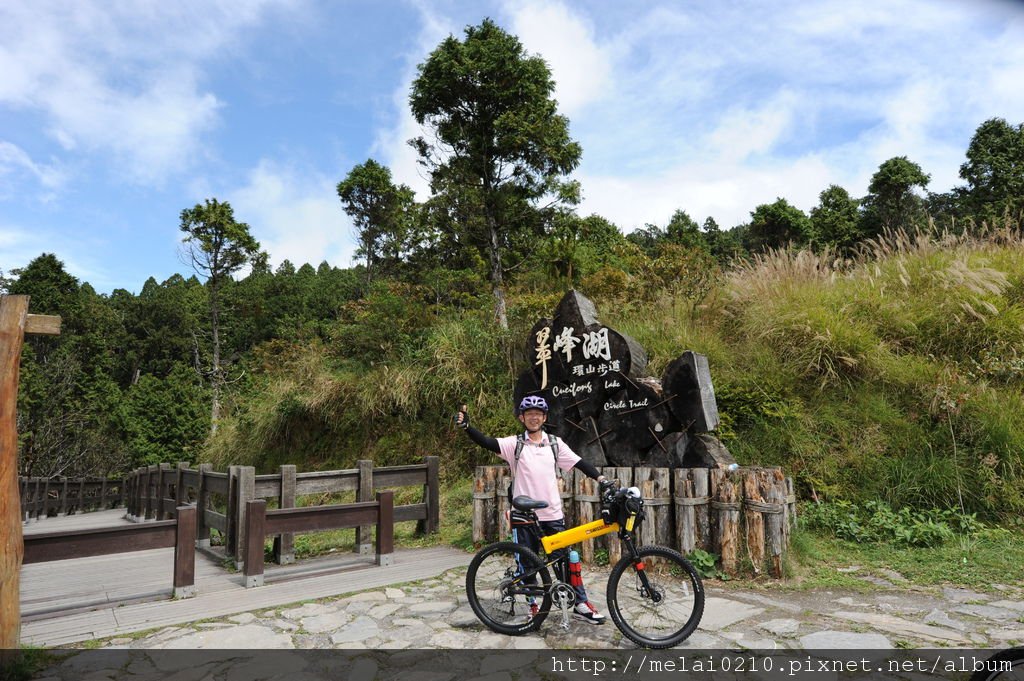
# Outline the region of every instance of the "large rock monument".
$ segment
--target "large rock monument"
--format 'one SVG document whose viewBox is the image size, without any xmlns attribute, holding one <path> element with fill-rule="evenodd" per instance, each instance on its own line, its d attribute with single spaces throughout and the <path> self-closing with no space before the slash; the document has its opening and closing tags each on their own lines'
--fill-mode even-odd
<svg viewBox="0 0 1024 681">
<path fill-rule="evenodd" d="M 547 429 L 566 441 L 573 450 L 596 466 L 711 467 L 736 463 L 724 445 L 708 432 L 718 427 L 718 412 L 706 357 L 689 350 L 670 363 L 660 380 L 647 375 L 647 353 L 635 340 L 600 323 L 594 303 L 576 291 L 567 292 L 550 318 L 538 320 L 528 336 L 527 351 L 533 365 L 518 378 L 515 393 L 516 404 L 526 395 L 541 395 L 551 404 Z"/>
</svg>

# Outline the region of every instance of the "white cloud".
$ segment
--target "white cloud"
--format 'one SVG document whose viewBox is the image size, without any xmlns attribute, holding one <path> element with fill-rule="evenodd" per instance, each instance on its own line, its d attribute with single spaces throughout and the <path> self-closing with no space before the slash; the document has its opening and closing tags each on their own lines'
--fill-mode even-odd
<svg viewBox="0 0 1024 681">
<path fill-rule="evenodd" d="M 65 151 L 108 151 L 117 162 L 117 174 L 140 183 L 160 183 L 168 174 L 182 170 L 202 155 L 201 138 L 217 125 L 220 100 L 203 86 L 203 63 L 230 50 L 240 34 L 261 19 L 269 2 L 231 2 L 117 3 L 84 1 L 71 3 L 55 2 L 3 3 L 0 12 L 0 107 L 41 113 L 42 128 Z"/>
<path fill-rule="evenodd" d="M 252 234 L 269 254 L 274 266 L 287 259 L 297 267 L 308 263 L 315 267 L 325 260 L 331 265 L 344 268 L 351 266 L 355 247 L 352 223 L 344 212 L 336 194 L 336 180 L 312 171 L 289 166 L 264 159 L 248 174 L 247 182 L 242 186 L 226 193 L 237 219 L 250 225 Z"/>
<path fill-rule="evenodd" d="M 47 164 L 34 161 L 23 149 L 9 142 L 0 140 L 0 199 L 9 192 L 5 188 L 8 183 L 3 181 L 6 176 L 14 176 L 26 173 L 37 181 L 43 187 L 49 190 L 57 189 L 63 182 L 66 174 L 55 164 Z M 9 183 L 13 186 L 14 182 L 12 179 Z"/>
<path fill-rule="evenodd" d="M 532 0 L 526 2 L 507 2 L 504 9 L 511 17 L 510 31 L 519 37 L 527 51 L 532 54 L 538 53 L 547 61 L 556 85 L 555 96 L 559 104 L 559 111 L 571 117 L 582 111 L 584 107 L 605 95 L 611 80 L 611 66 L 608 51 L 596 43 L 593 28 L 584 16 L 574 13 L 563 3 Z"/>
</svg>

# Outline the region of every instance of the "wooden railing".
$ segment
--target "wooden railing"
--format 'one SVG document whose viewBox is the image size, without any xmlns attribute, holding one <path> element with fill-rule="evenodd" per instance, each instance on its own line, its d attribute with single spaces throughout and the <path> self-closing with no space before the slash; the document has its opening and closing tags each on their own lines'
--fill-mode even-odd
<svg viewBox="0 0 1024 681">
<path fill-rule="evenodd" d="M 246 542 L 246 518 L 248 502 L 258 499 L 271 500 L 282 510 L 296 508 L 296 498 L 307 495 L 355 492 L 356 502 L 373 502 L 377 491 L 393 488 L 422 486 L 422 501 L 394 507 L 393 522 L 418 521 L 418 531 L 434 534 L 439 528 L 439 503 L 438 456 L 426 456 L 421 464 L 375 468 L 370 460 L 359 460 L 358 468 L 332 471 L 297 473 L 294 465 L 281 466 L 277 474 L 256 475 L 253 467 L 233 466 L 226 472 L 214 472 L 210 464 L 202 464 L 195 470 L 185 463 L 155 465 L 133 471 L 126 480 L 125 500 L 128 518 L 136 521 L 161 520 L 172 517 L 177 507 L 191 503 L 197 506 L 197 538 L 201 547 L 210 545 L 211 530 L 216 530 L 225 537 L 225 553 L 234 559 L 237 568 L 243 567 Z M 274 537 L 274 562 L 285 564 L 294 561 L 294 531 L 267 532 Z M 359 553 L 368 554 L 373 550 L 374 524 L 369 521 L 356 527 L 356 545 Z"/>
<path fill-rule="evenodd" d="M 192 505 L 175 508 L 175 519 L 137 525 L 31 534 L 24 536 L 24 555 L 23 564 L 27 564 L 170 547 L 174 546 L 173 590 L 176 598 L 194 596 L 196 517 L 196 509 Z"/>
<path fill-rule="evenodd" d="M 641 527 L 640 544 L 658 544 L 676 548 L 685 555 L 696 549 L 718 554 L 722 571 L 732 576 L 738 574 L 742 555 L 755 574 L 766 573 L 775 577 L 781 576 L 782 560 L 796 516 L 796 502 L 792 479 L 785 477 L 779 468 L 741 468 L 733 471 L 703 468 L 687 469 L 605 467 L 601 472 L 608 478 L 618 480 L 622 486 L 638 487 L 644 499 L 646 518 Z M 473 540 L 478 543 L 493 541 L 508 536 L 508 491 L 511 481 L 507 466 L 479 466 L 476 471 L 474 487 Z M 560 474 L 559 484 L 567 528 L 599 518 L 600 504 L 596 482 L 574 469 Z M 582 543 L 579 549 L 583 562 L 593 562 L 596 549 L 605 549 L 612 564 L 620 558 L 620 543 L 614 534 Z"/>
<path fill-rule="evenodd" d="M 47 517 L 51 513 L 63 515 L 119 507 L 125 504 L 125 480 L 93 477 L 80 479 L 36 477 L 19 477 L 19 487 L 23 522 Z"/>
<path fill-rule="evenodd" d="M 245 585 L 249 587 L 262 586 L 264 577 L 264 549 L 266 536 L 345 528 L 357 528 L 372 523 L 376 528 L 376 555 L 375 560 L 377 565 L 390 565 L 392 560 L 395 514 L 392 490 L 377 492 L 375 501 L 339 505 L 267 510 L 264 498 L 247 501 L 244 562 Z"/>
</svg>

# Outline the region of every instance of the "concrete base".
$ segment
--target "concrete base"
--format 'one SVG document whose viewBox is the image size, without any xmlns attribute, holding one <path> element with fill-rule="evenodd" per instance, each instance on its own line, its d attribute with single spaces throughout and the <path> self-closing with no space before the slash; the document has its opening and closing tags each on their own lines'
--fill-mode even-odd
<svg viewBox="0 0 1024 681">
<path fill-rule="evenodd" d="M 393 554 L 382 554 L 376 556 L 376 564 L 379 566 L 388 566 L 393 564 Z"/>
<path fill-rule="evenodd" d="M 211 546 L 211 539 L 202 539 L 197 541 L 197 548 L 205 549 L 209 549 Z"/>
<path fill-rule="evenodd" d="M 280 560 L 278 564 L 281 565 L 287 565 L 295 563 L 295 556 L 292 552 L 291 554 L 285 554 L 281 555 Z"/>
<path fill-rule="evenodd" d="M 191 598 L 196 595 L 196 589 L 194 585 L 183 587 L 174 587 L 173 597 L 179 599 Z"/>
<path fill-rule="evenodd" d="M 247 588 L 263 586 L 264 584 L 264 575 L 245 576 L 245 587 Z"/>
<path fill-rule="evenodd" d="M 361 544 L 358 548 L 359 555 L 369 555 L 374 552 L 374 548 L 372 544 Z"/>
</svg>

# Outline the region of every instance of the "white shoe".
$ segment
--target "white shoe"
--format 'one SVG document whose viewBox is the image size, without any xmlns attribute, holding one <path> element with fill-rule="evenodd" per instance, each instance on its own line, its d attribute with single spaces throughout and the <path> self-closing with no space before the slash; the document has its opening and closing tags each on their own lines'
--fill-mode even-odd
<svg viewBox="0 0 1024 681">
<path fill-rule="evenodd" d="M 574 611 L 574 617 L 580 620 L 588 622 L 595 625 L 599 625 L 605 622 L 605 616 L 597 611 L 589 601 L 576 604 Z"/>
</svg>

